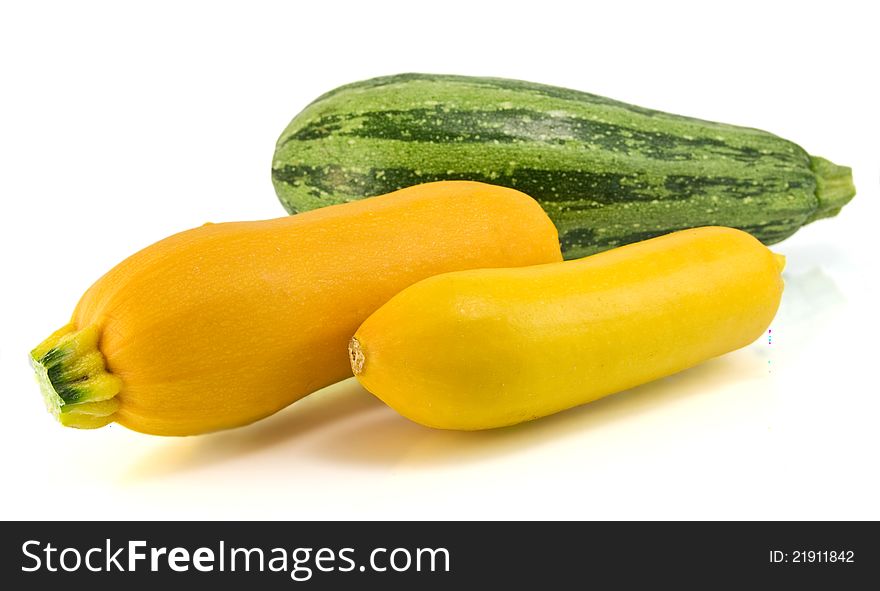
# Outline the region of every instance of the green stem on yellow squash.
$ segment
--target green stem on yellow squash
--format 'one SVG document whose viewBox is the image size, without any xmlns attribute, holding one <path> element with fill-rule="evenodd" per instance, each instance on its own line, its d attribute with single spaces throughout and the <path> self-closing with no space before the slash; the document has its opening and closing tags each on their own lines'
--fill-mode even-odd
<svg viewBox="0 0 880 591">
<path fill-rule="evenodd" d="M 122 386 L 121 379 L 107 371 L 104 357 L 98 349 L 99 332 L 97 327 L 92 326 L 77 330 L 73 324 L 68 324 L 51 335 L 31 352 L 31 361 L 48 410 L 65 426 L 80 428 L 97 428 L 112 422 L 119 405 L 116 397 Z"/>
</svg>

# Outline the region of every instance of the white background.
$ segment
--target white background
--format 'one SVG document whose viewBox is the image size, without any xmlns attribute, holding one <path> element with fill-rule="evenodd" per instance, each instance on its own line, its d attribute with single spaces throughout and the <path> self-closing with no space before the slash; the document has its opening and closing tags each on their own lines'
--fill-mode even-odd
<svg viewBox="0 0 880 591">
<path fill-rule="evenodd" d="M 866 2 L 693 4 L 548 2 L 485 5 L 478 2 L 390 3 L 151 3 L 31 2 L 0 8 L 0 418 L 1 518 L 233 518 L 878 519 L 880 428 L 877 252 L 880 227 L 877 22 Z M 119 260 L 168 234 L 206 222 L 283 216 L 269 178 L 275 137 L 308 101 L 341 83 L 406 71 L 504 76 L 573 87 L 664 110 L 767 129 L 801 144 L 810 152 L 853 167 L 859 194 L 838 218 L 813 224 L 775 249 L 788 256 L 785 299 L 772 328 L 773 338 L 670 378 L 531 424 L 493 432 L 458 433 L 427 430 L 399 417 L 350 380 L 319 393 L 256 425 L 208 436 L 171 439 L 140 435 L 115 426 L 94 431 L 63 429 L 46 413 L 27 361 L 28 350 L 65 322 L 84 289 Z"/>
</svg>

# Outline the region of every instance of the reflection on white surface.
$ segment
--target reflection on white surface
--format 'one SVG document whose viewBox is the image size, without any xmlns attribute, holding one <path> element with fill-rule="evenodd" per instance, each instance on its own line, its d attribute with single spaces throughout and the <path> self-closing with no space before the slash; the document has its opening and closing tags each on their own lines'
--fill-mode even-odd
<svg viewBox="0 0 880 591">
<path fill-rule="evenodd" d="M 233 462 L 254 454 L 270 469 L 272 465 L 289 465 L 304 456 L 317 460 L 379 468 L 405 467 L 418 468 L 447 464 L 459 464 L 506 455 L 533 451 L 546 443 L 558 443 L 574 436 L 582 436 L 592 430 L 601 430 L 663 406 L 749 380 L 760 389 L 763 376 L 761 365 L 747 355 L 736 353 L 714 359 L 678 374 L 563 412 L 516 426 L 479 432 L 460 432 L 431 429 L 414 423 L 397 414 L 361 387 L 353 378 L 312 395 L 268 419 L 243 428 L 194 438 L 167 440 L 124 472 L 124 480 L 131 482 L 199 470 L 218 464 Z"/>
<path fill-rule="evenodd" d="M 795 356 L 805 347 L 813 344 L 818 336 L 823 334 L 829 325 L 846 305 L 846 299 L 837 286 L 833 279 L 818 266 L 814 266 L 805 271 L 786 271 L 784 275 L 785 287 L 780 308 L 772 324 L 773 334 L 778 345 L 773 352 L 782 359 Z"/>
</svg>

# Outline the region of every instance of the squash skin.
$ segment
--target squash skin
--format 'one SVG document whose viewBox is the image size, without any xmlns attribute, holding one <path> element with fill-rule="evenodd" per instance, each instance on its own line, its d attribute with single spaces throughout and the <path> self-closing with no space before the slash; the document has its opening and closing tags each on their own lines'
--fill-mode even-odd
<svg viewBox="0 0 880 591">
<path fill-rule="evenodd" d="M 809 154 L 795 143 L 763 131 L 666 113 L 575 90 L 511 79 L 415 73 L 407 73 L 348 83 L 317 98 L 292 120 L 278 139 L 272 163 L 272 181 L 283 206 L 291 213 L 387 192 L 416 183 L 455 179 L 482 181 L 523 190 L 541 203 L 559 230 L 565 259 L 576 258 L 686 228 L 711 225 L 734 227 L 748 231 L 767 244 L 778 243 L 812 221 L 836 215 L 855 195 L 851 169 Z"/>
<path fill-rule="evenodd" d="M 398 294 L 363 322 L 349 345 L 355 375 L 364 387 L 407 418 L 430 427 L 461 430 L 487 429 L 510 425 L 555 413 L 677 372 L 751 343 L 766 330 L 778 308 L 784 286 L 780 275 L 784 259 L 741 230 L 717 227 L 704 227 L 670 234 L 577 260 L 515 269 L 489 269 L 448 273 L 419 282 Z"/>
<path fill-rule="evenodd" d="M 517 191 L 476 182 L 442 182 L 415 186 L 382 196 L 268 221 L 209 224 L 171 236 L 129 257 L 97 281 L 84 295 L 73 313 L 71 329 L 97 328 L 107 371 L 121 381 L 117 410 L 111 419 L 133 430 L 159 435 L 189 435 L 239 426 L 269 415 L 307 394 L 351 375 L 345 345 L 361 321 L 397 292 L 420 279 L 446 271 L 483 267 L 527 265 L 561 260 L 557 231 L 535 200 Z"/>
</svg>

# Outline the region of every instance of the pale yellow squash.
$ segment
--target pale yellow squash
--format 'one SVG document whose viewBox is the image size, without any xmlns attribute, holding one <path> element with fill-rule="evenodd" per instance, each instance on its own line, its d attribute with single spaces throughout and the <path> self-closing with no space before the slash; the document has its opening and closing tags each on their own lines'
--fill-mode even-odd
<svg viewBox="0 0 880 591">
<path fill-rule="evenodd" d="M 765 331 L 777 311 L 783 288 L 781 276 L 783 260 L 746 232 L 722 227 L 705 227 L 670 234 L 578 260 L 513 269 L 493 269 L 452 272 L 421 281 L 398 294 L 366 320 L 348 346 L 353 370 L 362 385 L 404 416 L 430 427 L 467 430 L 494 428 L 531 420 L 666 376 L 751 343 Z"/>
<path fill-rule="evenodd" d="M 528 265 L 562 260 L 556 230 L 537 202 L 519 191 L 475 182 L 449 181 L 415 186 L 382 196 L 266 221 L 210 224 L 171 236 L 129 257 L 96 282 L 82 297 L 69 323 L 32 351 L 33 364 L 50 410 L 67 426 L 92 428 L 115 422 L 141 432 L 169 435 L 187 435 L 242 425 L 271 414 L 313 391 L 350 376 L 346 345 L 360 323 L 394 294 L 422 278 L 458 269 Z"/>
</svg>

